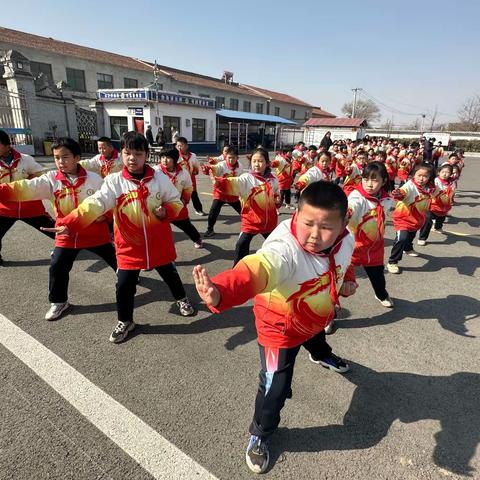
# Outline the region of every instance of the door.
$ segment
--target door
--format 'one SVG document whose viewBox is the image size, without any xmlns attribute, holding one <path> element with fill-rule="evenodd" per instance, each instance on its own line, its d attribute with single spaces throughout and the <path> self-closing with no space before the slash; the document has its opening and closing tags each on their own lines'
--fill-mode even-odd
<svg viewBox="0 0 480 480">
<path fill-rule="evenodd" d="M 144 121 L 143 117 L 135 117 L 133 118 L 134 122 L 134 127 L 135 131 L 139 133 L 144 134 Z"/>
</svg>

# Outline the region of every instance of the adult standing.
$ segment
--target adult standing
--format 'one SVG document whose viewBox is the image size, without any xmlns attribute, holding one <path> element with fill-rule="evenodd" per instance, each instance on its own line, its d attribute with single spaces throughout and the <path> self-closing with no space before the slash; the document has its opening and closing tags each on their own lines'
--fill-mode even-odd
<svg viewBox="0 0 480 480">
<path fill-rule="evenodd" d="M 320 146 L 324 148 L 327 153 L 334 142 L 331 139 L 331 132 L 329 131 L 328 130 L 321 141 Z"/>
<path fill-rule="evenodd" d="M 163 127 L 159 127 L 157 132 L 156 139 L 155 139 L 158 146 L 163 147 L 165 146 L 166 142 L 165 138 L 165 134 L 162 128 Z"/>
<path fill-rule="evenodd" d="M 178 129 L 173 126 L 171 128 L 171 140 L 174 145 L 174 147 L 177 141 L 180 136 Z"/>
<path fill-rule="evenodd" d="M 154 140 L 153 136 L 152 127 L 151 125 L 148 125 L 147 130 L 146 128 L 145 136 L 150 146 L 153 146 Z"/>
</svg>

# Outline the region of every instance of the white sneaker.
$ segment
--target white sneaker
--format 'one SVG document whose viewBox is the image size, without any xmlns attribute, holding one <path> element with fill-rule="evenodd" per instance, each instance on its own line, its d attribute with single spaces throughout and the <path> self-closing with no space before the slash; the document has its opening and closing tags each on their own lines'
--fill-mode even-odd
<svg viewBox="0 0 480 480">
<path fill-rule="evenodd" d="M 413 250 L 404 251 L 405 254 L 412 257 L 418 257 L 419 255 L 416 251 L 412 249 Z"/>
<path fill-rule="evenodd" d="M 183 316 L 188 316 L 192 315 L 196 312 L 195 311 L 193 307 L 187 297 L 184 298 L 184 299 L 176 301 L 176 303 L 179 308 L 180 314 Z"/>
<path fill-rule="evenodd" d="M 432 230 L 430 231 L 437 233 L 443 233 L 443 229 L 438 229 L 432 228 Z"/>
<path fill-rule="evenodd" d="M 387 271 L 392 274 L 399 274 L 400 272 L 400 270 L 397 264 L 388 263 L 386 269 L 387 267 Z"/>
<path fill-rule="evenodd" d="M 51 303 L 51 306 L 47 313 L 46 313 L 44 318 L 49 321 L 55 320 L 59 318 L 62 314 L 64 312 L 70 307 L 70 305 L 67 301 L 63 303 Z"/>
<path fill-rule="evenodd" d="M 200 216 L 204 216 L 206 215 L 203 211 L 199 211 L 195 210 L 195 213 Z"/>
<path fill-rule="evenodd" d="M 425 246 L 426 244 L 426 240 L 419 239 L 417 242 L 418 245 L 421 246 Z"/>
<path fill-rule="evenodd" d="M 332 321 L 324 328 L 325 334 L 329 335 L 333 333 L 336 329 L 334 325 L 334 319 L 332 319 Z"/>
<path fill-rule="evenodd" d="M 201 239 L 197 242 L 194 242 L 194 247 L 195 249 L 199 249 L 203 247 L 203 243 Z"/>
<path fill-rule="evenodd" d="M 375 297 L 384 307 L 388 308 L 392 308 L 394 307 L 394 303 L 393 302 L 389 296 L 387 296 L 387 298 L 383 300 L 380 300 L 376 295 Z"/>
</svg>

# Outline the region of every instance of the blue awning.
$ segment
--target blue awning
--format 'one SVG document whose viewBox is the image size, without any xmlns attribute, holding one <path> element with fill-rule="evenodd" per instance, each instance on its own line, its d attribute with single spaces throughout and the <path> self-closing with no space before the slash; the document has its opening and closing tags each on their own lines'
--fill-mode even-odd
<svg viewBox="0 0 480 480">
<path fill-rule="evenodd" d="M 216 111 L 217 115 L 221 117 L 240 120 L 247 120 L 280 124 L 297 125 L 297 123 L 278 116 L 272 115 L 261 114 L 248 112 L 244 112 L 233 110 L 222 109 Z"/>
</svg>

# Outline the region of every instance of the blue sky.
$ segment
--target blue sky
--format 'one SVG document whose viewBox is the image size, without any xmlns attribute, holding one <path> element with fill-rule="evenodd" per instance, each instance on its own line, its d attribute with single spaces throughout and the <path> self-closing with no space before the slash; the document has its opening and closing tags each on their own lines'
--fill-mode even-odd
<svg viewBox="0 0 480 480">
<path fill-rule="evenodd" d="M 17 0 L 2 7 L 2 26 L 136 57 L 166 65 L 218 77 L 226 70 L 234 71 L 234 80 L 290 94 L 339 115 L 343 104 L 352 98 L 351 88 L 359 87 L 385 105 L 382 109 L 382 121 L 393 118 L 395 124 L 413 123 L 417 114 L 433 112 L 437 104 L 439 122 L 455 121 L 458 109 L 467 97 L 480 92 L 480 65 L 478 58 L 480 43 L 480 3 L 473 0 L 424 0 L 395 2 L 370 0 L 302 1 L 243 0 L 239 2 L 185 0 L 181 2 L 144 0 L 91 1 L 74 2 Z"/>
</svg>

